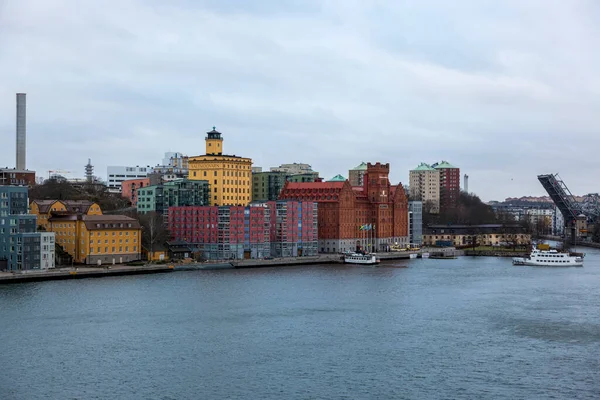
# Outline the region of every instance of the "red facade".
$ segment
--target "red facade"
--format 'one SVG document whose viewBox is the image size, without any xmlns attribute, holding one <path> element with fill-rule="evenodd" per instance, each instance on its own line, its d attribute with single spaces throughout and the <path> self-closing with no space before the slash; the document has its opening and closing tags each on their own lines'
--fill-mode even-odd
<svg viewBox="0 0 600 400">
<path fill-rule="evenodd" d="M 441 209 L 447 209 L 456 206 L 460 192 L 460 168 L 438 168 L 440 172 L 440 205 Z"/>
<path fill-rule="evenodd" d="M 126 180 L 121 183 L 121 195 L 126 198 L 130 200 L 132 206 L 136 206 L 138 198 L 137 193 L 138 189 L 145 187 L 150 185 L 150 178 L 142 178 L 140 179 L 132 179 Z"/>
<path fill-rule="evenodd" d="M 343 240 L 360 237 L 361 233 L 360 227 L 366 225 L 373 225 L 374 237 L 379 238 L 408 237 L 408 199 L 401 184 L 394 186 L 390 185 L 389 178 L 389 164 L 369 163 L 362 187 L 352 187 L 348 181 L 342 182 L 321 182 L 299 183 L 286 182 L 280 196 L 280 200 L 312 201 L 318 203 L 318 240 L 329 239 Z"/>
</svg>

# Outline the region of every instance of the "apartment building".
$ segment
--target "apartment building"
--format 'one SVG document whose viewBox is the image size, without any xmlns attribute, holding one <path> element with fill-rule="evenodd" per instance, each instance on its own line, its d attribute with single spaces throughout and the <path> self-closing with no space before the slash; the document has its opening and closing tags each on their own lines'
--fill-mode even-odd
<svg viewBox="0 0 600 400">
<path fill-rule="evenodd" d="M 423 207 L 428 211 L 432 213 L 439 213 L 440 207 L 440 171 L 425 163 L 422 163 L 417 167 L 409 172 L 409 181 L 410 199 L 423 202 Z"/>
</svg>

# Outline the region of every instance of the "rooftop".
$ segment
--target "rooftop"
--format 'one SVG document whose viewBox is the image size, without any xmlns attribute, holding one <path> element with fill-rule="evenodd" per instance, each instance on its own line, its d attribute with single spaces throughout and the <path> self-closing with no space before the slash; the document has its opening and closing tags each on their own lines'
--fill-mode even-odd
<svg viewBox="0 0 600 400">
<path fill-rule="evenodd" d="M 329 181 L 327 182 L 287 182 L 285 187 L 289 190 L 298 190 L 305 189 L 309 190 L 318 189 L 340 189 L 344 187 L 345 181 Z"/>
<path fill-rule="evenodd" d="M 351 170 L 356 171 L 366 171 L 367 169 L 367 163 L 363 162 L 360 162 L 362 163 Z"/>
<path fill-rule="evenodd" d="M 452 165 L 446 161 L 443 160 L 441 163 L 438 163 L 434 164 L 434 168 L 437 169 L 457 169 L 459 168 Z"/>
<path fill-rule="evenodd" d="M 345 182 L 346 180 L 346 178 L 339 174 L 327 181 L 330 182 Z"/>
<path fill-rule="evenodd" d="M 414 169 L 410 171 L 434 171 L 436 170 L 429 165 L 425 163 L 421 163 Z"/>
</svg>

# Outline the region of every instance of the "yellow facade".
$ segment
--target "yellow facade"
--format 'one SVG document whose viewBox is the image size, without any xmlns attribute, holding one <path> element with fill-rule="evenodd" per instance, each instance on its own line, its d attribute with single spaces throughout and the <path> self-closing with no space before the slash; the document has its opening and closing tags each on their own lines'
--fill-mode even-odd
<svg viewBox="0 0 600 400">
<path fill-rule="evenodd" d="M 98 260 L 103 264 L 124 262 L 140 259 L 141 251 L 141 229 L 138 221 L 132 218 L 118 215 L 103 215 L 100 207 L 97 203 L 86 201 L 53 200 L 32 201 L 29 212 L 36 215 L 41 226 L 48 231 L 54 232 L 56 241 L 73 259 L 75 263 L 97 264 Z"/>
<path fill-rule="evenodd" d="M 251 191 L 252 187 L 252 159 L 222 154 L 223 148 L 223 140 L 220 133 L 214 129 L 207 133 L 206 142 L 206 154 L 199 156 L 189 158 L 189 179 L 196 180 L 205 180 L 209 183 L 211 192 L 210 201 L 212 205 L 246 205 L 251 202 L 252 195 Z"/>
<path fill-rule="evenodd" d="M 108 219 L 103 220 L 99 228 L 94 228 L 95 221 L 83 220 L 71 215 L 71 219 L 53 218 L 49 225 L 51 231 L 55 232 L 56 242 L 69 254 L 73 257 L 76 263 L 97 264 L 93 259 L 104 258 L 105 262 L 112 262 L 113 257 L 117 263 L 123 262 L 122 259 L 138 259 L 141 252 L 141 231 L 136 223 L 131 228 L 119 220 L 114 222 Z M 111 226 L 105 228 L 106 223 Z"/>
<path fill-rule="evenodd" d="M 59 212 L 66 213 L 71 212 L 75 214 L 88 215 L 103 215 L 100 207 L 96 202 L 80 201 L 58 200 L 35 200 L 30 205 L 30 214 L 33 214 L 37 216 L 37 224 L 47 231 L 50 231 L 49 226 L 49 220 L 53 212 L 55 213 Z"/>
<path fill-rule="evenodd" d="M 422 239 L 423 245 L 428 246 L 434 246 L 437 241 L 451 241 L 455 247 L 469 245 L 474 241 L 478 244 L 484 246 L 498 246 L 504 244 L 531 244 L 531 235 L 521 233 L 509 234 L 511 233 L 501 234 L 492 233 L 490 234 L 423 234 Z"/>
<path fill-rule="evenodd" d="M 139 259 L 141 251 L 141 229 L 133 229 L 111 228 L 92 230 L 87 230 L 84 225 L 84 230 L 82 230 L 82 237 L 88 240 L 82 240 L 83 245 L 80 251 L 81 262 L 95 263 L 97 262 L 89 262 L 90 259 L 105 259 L 105 262 L 111 263 L 114 258 L 116 263 L 124 262 L 125 257 Z"/>
</svg>

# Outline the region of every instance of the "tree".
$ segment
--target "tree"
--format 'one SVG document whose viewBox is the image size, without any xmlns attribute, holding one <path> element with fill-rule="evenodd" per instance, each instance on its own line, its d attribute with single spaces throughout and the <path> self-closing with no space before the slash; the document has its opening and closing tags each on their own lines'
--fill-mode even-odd
<svg viewBox="0 0 600 400">
<path fill-rule="evenodd" d="M 121 209 L 130 206 L 130 201 L 119 194 L 110 193 L 105 185 L 98 183 L 73 184 L 63 179 L 57 179 L 53 178 L 47 180 L 42 184 L 33 186 L 29 191 L 29 200 L 87 200 L 95 202 L 100 205 L 103 212 Z"/>
<path fill-rule="evenodd" d="M 169 233 L 166 226 L 165 227 L 163 216 L 155 212 L 151 212 L 139 215 L 139 220 L 142 230 L 142 245 L 152 254 L 158 247 L 163 245 L 169 238 Z"/>
</svg>

